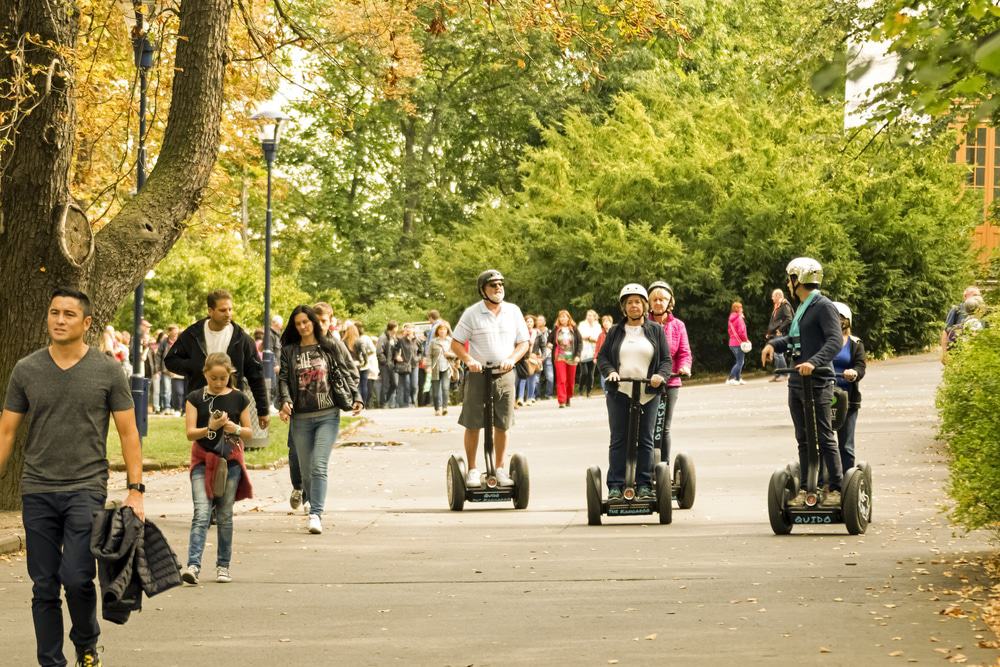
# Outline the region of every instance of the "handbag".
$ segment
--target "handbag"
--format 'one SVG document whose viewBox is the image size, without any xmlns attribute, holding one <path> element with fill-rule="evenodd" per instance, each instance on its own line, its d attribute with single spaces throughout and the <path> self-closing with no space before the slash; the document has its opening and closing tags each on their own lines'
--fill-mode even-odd
<svg viewBox="0 0 1000 667">
<path fill-rule="evenodd" d="M 748 340 L 747 340 L 740 343 L 740 349 L 745 353 L 749 353 L 752 349 L 752 343 Z"/>
<path fill-rule="evenodd" d="M 216 466 L 212 481 L 212 488 L 213 496 L 220 499 L 224 496 L 228 477 L 228 462 L 224 459 L 220 459 Z"/>
<path fill-rule="evenodd" d="M 328 380 L 331 392 L 331 396 L 337 408 L 348 411 L 353 411 L 353 392 L 348 381 L 345 373 L 335 359 L 329 358 L 330 363 L 328 367 Z"/>
</svg>

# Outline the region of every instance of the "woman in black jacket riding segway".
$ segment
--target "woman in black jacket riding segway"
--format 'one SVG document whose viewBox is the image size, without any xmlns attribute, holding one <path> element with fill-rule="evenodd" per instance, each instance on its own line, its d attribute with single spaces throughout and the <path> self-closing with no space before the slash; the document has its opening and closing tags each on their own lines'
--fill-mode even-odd
<svg viewBox="0 0 1000 667">
<path fill-rule="evenodd" d="M 762 363 L 766 364 L 773 360 L 775 353 L 791 352 L 793 366 L 799 371 L 790 375 L 788 401 L 797 441 L 802 478 L 798 495 L 787 503 L 791 507 L 800 507 L 806 504 L 806 471 L 808 467 L 808 442 L 806 418 L 804 412 L 802 376 L 811 376 L 815 405 L 816 428 L 823 463 L 828 473 L 829 491 L 820 504 L 826 507 L 839 507 L 841 503 L 840 495 L 843 473 L 838 445 L 832 422 L 831 408 L 835 375 L 832 361 L 843 346 L 839 314 L 833 303 L 818 290 L 824 276 L 821 264 L 812 258 L 802 257 L 792 260 L 786 267 L 789 291 L 797 308 L 787 335 L 773 338 L 762 350 Z"/>
<path fill-rule="evenodd" d="M 630 382 L 619 382 L 622 377 L 649 377 L 651 387 L 656 390 L 664 385 L 671 372 L 671 359 L 669 347 L 663 327 L 646 319 L 649 306 L 647 292 L 642 285 L 631 283 L 621 289 L 619 300 L 624 317 L 608 331 L 598 357 L 598 367 L 606 383 L 606 395 L 610 432 L 609 469 L 607 481 L 609 501 L 621 499 L 625 480 Z M 636 480 L 639 500 L 650 500 L 656 497 L 652 489 L 652 472 L 654 445 L 654 428 L 660 394 L 643 392 Z"/>
</svg>

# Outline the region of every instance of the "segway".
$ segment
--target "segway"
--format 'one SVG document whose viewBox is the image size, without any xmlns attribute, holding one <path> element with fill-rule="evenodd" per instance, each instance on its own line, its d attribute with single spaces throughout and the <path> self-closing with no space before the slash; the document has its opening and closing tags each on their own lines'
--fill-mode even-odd
<svg viewBox="0 0 1000 667">
<path fill-rule="evenodd" d="M 484 443 L 485 473 L 481 474 L 480 486 L 470 487 L 466 485 L 467 470 L 464 455 L 454 454 L 449 457 L 446 472 L 446 479 L 449 508 L 454 511 L 462 511 L 465 502 L 503 502 L 512 500 L 515 509 L 526 509 L 528 505 L 530 487 L 528 466 L 525 456 L 516 453 L 510 457 L 509 474 L 514 485 L 501 487 L 496 475 L 493 434 L 494 414 L 493 398 L 497 379 L 503 375 L 498 364 L 483 365 L 483 373 L 466 373 L 465 382 L 480 381 L 486 382 L 484 396 Z"/>
<path fill-rule="evenodd" d="M 650 500 L 638 500 L 636 487 L 639 432 L 641 413 L 640 391 L 651 382 L 646 378 L 620 378 L 619 382 L 632 382 L 628 416 L 625 483 L 621 500 L 603 500 L 603 487 L 600 466 L 591 466 L 586 473 L 586 483 L 588 518 L 588 525 L 601 525 L 602 515 L 613 516 L 628 516 L 658 514 L 660 524 L 670 524 L 672 520 L 672 488 L 669 464 L 665 462 L 656 463 L 652 474 L 654 498 Z M 617 391 L 616 383 L 610 383 L 609 391 Z"/>
<path fill-rule="evenodd" d="M 675 457 L 672 469 L 673 473 L 671 480 L 671 496 L 677 503 L 679 509 L 690 509 L 695 502 L 696 480 L 694 463 L 690 456 L 680 451 Z M 654 430 L 654 452 L 659 453 L 660 461 L 670 464 L 670 456 L 669 445 L 666 439 L 666 431 L 665 426 L 667 403 L 665 393 L 658 406 Z M 680 374 L 671 374 L 671 378 L 680 377 Z"/>
<path fill-rule="evenodd" d="M 777 535 L 789 535 L 794 525 L 829 525 L 843 523 L 851 535 L 864 534 L 872 517 L 872 486 L 870 465 L 862 461 L 857 461 L 855 466 L 845 472 L 842 483 L 840 507 L 824 507 L 820 506 L 821 494 L 818 484 L 821 461 L 812 376 L 802 376 L 803 406 L 806 425 L 807 446 L 806 499 L 804 507 L 789 507 L 788 502 L 796 496 L 801 485 L 801 472 L 799 462 L 794 461 L 772 474 L 768 489 L 768 515 L 773 532 Z M 798 373 L 797 368 L 775 370 L 780 374 Z"/>
</svg>

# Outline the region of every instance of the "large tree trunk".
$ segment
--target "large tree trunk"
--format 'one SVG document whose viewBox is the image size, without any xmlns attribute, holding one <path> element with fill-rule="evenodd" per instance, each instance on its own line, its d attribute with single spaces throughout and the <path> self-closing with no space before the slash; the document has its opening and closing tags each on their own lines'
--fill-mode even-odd
<svg viewBox="0 0 1000 667">
<path fill-rule="evenodd" d="M 25 66 L 38 65 L 42 72 L 31 77 L 35 96 L 20 101 L 20 109 L 36 105 L 26 116 L 12 119 L 18 124 L 9 144 L 0 143 L 0 274 L 6 287 L 0 293 L 0 389 L 4 394 L 15 361 L 46 343 L 45 314 L 51 289 L 62 284 L 87 291 L 95 305 L 93 335 L 108 321 L 145 274 L 161 260 L 180 236 L 186 220 L 196 210 L 217 156 L 228 24 L 232 0 L 182 0 L 171 106 L 162 149 L 142 192 L 124 206 L 120 213 L 95 236 L 83 212 L 74 204 L 67 180 L 74 149 L 75 111 L 74 96 L 75 70 L 73 62 L 61 62 L 55 52 L 35 46 L 24 51 Z M 66 1 L 0 0 L 0 43 L 15 44 L 22 34 L 33 33 L 58 45 L 62 53 L 70 53 L 76 44 L 79 18 L 75 4 Z M 11 460 L 0 478 L 0 510 L 20 507 L 23 429 Z M 0 81 L 12 81 L 18 74 L 19 62 L 7 57 L 0 59 Z M 15 110 L 13 99 L 0 95 L 0 116 Z"/>
</svg>

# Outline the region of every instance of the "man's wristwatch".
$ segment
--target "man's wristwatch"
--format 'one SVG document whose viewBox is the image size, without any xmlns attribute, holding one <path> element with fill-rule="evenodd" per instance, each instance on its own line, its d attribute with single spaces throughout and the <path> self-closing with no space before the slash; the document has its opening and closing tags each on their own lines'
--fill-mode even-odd
<svg viewBox="0 0 1000 667">
<path fill-rule="evenodd" d="M 134 490 L 144 495 L 146 489 L 145 485 L 142 483 L 127 483 L 127 490 Z"/>
</svg>

